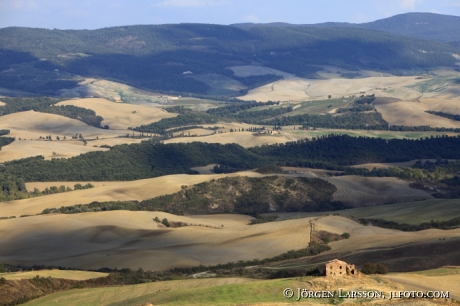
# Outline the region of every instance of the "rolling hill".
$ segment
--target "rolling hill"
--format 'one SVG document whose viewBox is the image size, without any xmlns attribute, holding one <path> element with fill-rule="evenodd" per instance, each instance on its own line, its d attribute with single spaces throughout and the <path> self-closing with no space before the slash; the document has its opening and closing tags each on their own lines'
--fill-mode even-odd
<svg viewBox="0 0 460 306">
<path fill-rule="evenodd" d="M 327 22 L 323 23 L 298 25 L 286 23 L 279 23 L 257 24 L 258 26 L 285 27 L 295 27 L 300 26 L 322 28 L 361 28 L 368 29 L 424 39 L 429 39 L 444 42 L 456 42 L 460 41 L 460 33 L 457 31 L 460 26 L 460 17 L 456 16 L 437 14 L 438 13 L 416 12 L 412 12 L 397 15 L 390 17 L 370 22 L 355 24 L 357 23 L 337 22 Z M 255 25 L 250 23 L 243 23 L 241 24 L 234 24 L 234 26 L 241 28 L 245 28 Z"/>
<path fill-rule="evenodd" d="M 318 78 L 317 71 L 322 69 L 315 65 L 331 65 L 353 70 L 368 69 L 404 74 L 440 66 L 453 66 L 458 60 L 455 56 L 458 50 L 455 45 L 413 37 L 403 36 L 404 23 L 397 16 L 389 20 L 376 22 L 375 26 L 370 25 L 366 28 L 339 25 L 327 26 L 306 26 L 258 25 L 230 26 L 203 24 L 142 25 L 106 28 L 95 30 L 53 30 L 12 27 L 0 29 L 0 69 L 4 70 L 0 77 L 0 87 L 39 93 L 52 93 L 64 88 L 77 87 L 77 76 L 101 78 L 118 81 L 137 87 L 161 92 L 188 93 L 203 95 L 234 95 L 261 81 L 235 75 L 226 67 L 254 64 L 284 71 L 301 77 Z M 236 91 L 215 91 L 207 79 L 210 74 L 220 79 L 229 78 L 235 82 Z M 436 16 L 439 24 L 450 24 L 448 16 Z M 446 31 L 447 36 L 457 28 L 453 22 Z M 382 31 L 382 29 L 396 29 L 397 34 Z M 265 83 L 271 82 L 273 78 L 266 78 Z M 432 15 L 421 15 L 424 20 Z M 42 74 L 42 78 L 36 78 L 36 74 Z"/>
</svg>

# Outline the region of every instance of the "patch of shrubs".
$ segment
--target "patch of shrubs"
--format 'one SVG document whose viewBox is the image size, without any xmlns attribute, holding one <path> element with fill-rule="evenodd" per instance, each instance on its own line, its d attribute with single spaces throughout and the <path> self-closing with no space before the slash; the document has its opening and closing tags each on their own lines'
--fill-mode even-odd
<svg viewBox="0 0 460 306">
<path fill-rule="evenodd" d="M 363 264 L 361 268 L 361 272 L 365 274 L 387 274 L 388 272 L 388 268 L 384 265 L 380 263 L 377 263 L 367 262 Z"/>
<path fill-rule="evenodd" d="M 446 230 L 455 228 L 460 226 L 460 217 L 456 217 L 450 220 L 442 221 L 437 221 L 431 220 L 429 223 L 427 222 L 416 225 L 413 224 L 399 223 L 382 219 L 367 219 L 365 218 L 359 219 L 359 222 L 364 225 L 372 224 L 374 226 L 385 228 L 394 229 L 402 231 L 419 231 L 429 229 L 434 229 L 432 228 Z"/>
</svg>

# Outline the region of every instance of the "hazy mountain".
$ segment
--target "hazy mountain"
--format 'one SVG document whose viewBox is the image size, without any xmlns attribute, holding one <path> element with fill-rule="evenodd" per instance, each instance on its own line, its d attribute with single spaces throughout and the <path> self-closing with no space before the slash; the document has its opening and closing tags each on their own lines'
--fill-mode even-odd
<svg viewBox="0 0 460 306">
<path fill-rule="evenodd" d="M 34 85 L 38 71 L 51 71 L 56 70 L 91 77 L 107 78 L 143 88 L 165 92 L 187 92 L 204 95 L 210 87 L 192 76 L 212 73 L 233 77 L 233 72 L 224 68 L 234 65 L 259 64 L 292 73 L 304 77 L 315 77 L 316 65 L 332 65 L 347 68 L 351 70 L 366 69 L 404 73 L 409 70 L 422 69 L 439 66 L 452 66 L 457 60 L 451 55 L 458 52 L 457 45 L 410 37 L 369 29 L 358 28 L 349 26 L 333 27 L 329 24 L 310 26 L 298 26 L 282 24 L 228 26 L 204 24 L 175 24 L 114 27 L 95 30 L 51 30 L 13 27 L 0 29 L 0 69 L 5 70 L 18 64 L 27 63 L 37 70 L 29 76 L 26 68 L 15 68 L 22 73 L 9 72 L 0 74 L 0 86 L 35 92 L 45 92 L 39 88 L 45 87 L 47 93 L 60 88 L 59 82 Z M 395 17 L 374 23 L 382 27 L 398 29 L 400 16 Z M 188 70 L 194 74 L 184 75 Z"/>
<path fill-rule="evenodd" d="M 431 13 L 405 13 L 382 19 L 371 22 L 358 24 L 342 22 L 331 22 L 312 24 L 297 25 L 286 23 L 280 23 L 258 24 L 259 25 L 289 27 L 294 27 L 298 26 L 324 28 L 346 27 L 351 28 L 362 28 L 388 32 L 396 34 L 426 39 L 430 39 L 445 42 L 460 41 L 460 17 L 454 16 Z M 245 23 L 233 25 L 242 28 L 246 28 L 255 24 Z"/>
</svg>

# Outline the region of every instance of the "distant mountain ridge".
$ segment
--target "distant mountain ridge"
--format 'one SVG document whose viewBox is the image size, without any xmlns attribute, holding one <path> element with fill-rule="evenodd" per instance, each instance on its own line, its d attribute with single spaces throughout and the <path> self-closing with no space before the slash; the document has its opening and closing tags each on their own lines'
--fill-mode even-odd
<svg viewBox="0 0 460 306">
<path fill-rule="evenodd" d="M 196 76 L 215 74 L 246 84 L 252 81 L 237 77 L 226 67 L 242 65 L 260 65 L 288 72 L 301 77 L 315 78 L 320 65 L 337 66 L 351 70 L 369 69 L 397 74 L 409 74 L 440 66 L 453 66 L 458 60 L 455 56 L 460 53 L 458 44 L 428 40 L 338 23 L 316 25 L 293 25 L 277 23 L 265 25 L 244 24 L 231 26 L 204 24 L 143 25 L 116 27 L 93 30 L 53 30 L 13 27 L 0 29 L 0 72 L 0 86 L 40 94 L 49 94 L 69 86 L 69 81 L 62 82 L 66 73 L 113 80 L 148 90 L 170 93 L 192 93 L 196 95 L 208 95 L 211 87 Z M 368 25 L 376 28 L 401 29 L 407 20 L 428 20 L 420 17 L 445 18 L 434 14 L 397 16 Z M 449 32 L 446 36 L 453 37 L 457 36 Z M 414 31 L 409 27 L 405 31 Z"/>
<path fill-rule="evenodd" d="M 304 24 L 298 25 L 286 23 L 270 23 L 265 25 L 269 26 L 290 27 L 302 26 L 305 27 L 330 28 L 338 27 L 361 28 L 387 32 L 395 34 L 409 36 L 418 38 L 435 40 L 443 42 L 455 42 L 460 41 L 460 16 L 445 15 L 433 13 L 405 13 L 382 19 L 371 22 L 357 24 L 344 22 L 330 22 L 314 24 Z M 250 22 L 249 23 L 235 24 L 233 26 L 244 28 L 251 26 Z"/>
</svg>

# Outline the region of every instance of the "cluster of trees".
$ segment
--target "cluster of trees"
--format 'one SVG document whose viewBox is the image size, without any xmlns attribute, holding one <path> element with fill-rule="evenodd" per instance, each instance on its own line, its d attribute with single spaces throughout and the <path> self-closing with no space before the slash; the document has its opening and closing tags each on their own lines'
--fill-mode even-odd
<svg viewBox="0 0 460 306">
<path fill-rule="evenodd" d="M 40 196 L 45 195 L 67 192 L 72 191 L 73 189 L 69 187 L 65 187 L 64 185 L 47 187 L 41 191 L 37 188 L 32 191 L 27 190 L 23 179 L 13 175 L 9 174 L 0 173 L 0 184 L 1 188 L 0 195 L 0 201 L 8 201 Z M 78 183 L 74 185 L 74 190 L 79 190 L 84 189 L 92 188 L 95 186 L 90 183 L 83 185 Z M 10 217 L 0 217 L 4 219 L 8 219 Z"/>
<path fill-rule="evenodd" d="M 348 108 L 338 108 L 336 112 L 339 113 L 354 112 L 358 112 L 373 111 L 374 109 L 375 108 L 371 105 L 357 105 L 359 106 L 355 106 Z"/>
<path fill-rule="evenodd" d="M 375 100 L 375 95 L 373 94 L 371 95 L 362 95 L 358 98 L 354 99 L 353 104 L 348 108 L 339 108 L 337 109 L 337 113 L 353 112 L 359 112 L 370 111 L 374 110 L 374 108 L 372 104 Z"/>
<path fill-rule="evenodd" d="M 271 101 L 264 103 L 253 102 L 240 103 L 236 102 L 230 105 L 210 109 L 205 112 L 196 112 L 186 108 L 177 106 L 168 109 L 169 111 L 181 114 L 174 118 L 169 118 L 150 124 L 137 127 L 134 130 L 142 132 L 148 132 L 166 135 L 171 135 L 171 129 L 179 126 L 179 129 L 186 129 L 186 126 L 194 126 L 198 124 L 212 124 L 221 121 L 235 120 L 235 121 L 253 124 L 272 125 L 281 129 L 281 126 L 292 125 L 302 125 L 301 129 L 314 129 L 318 128 L 343 129 L 381 130 L 398 131 L 426 131 L 449 132 L 460 132 L 459 128 L 438 128 L 427 126 L 408 126 L 390 125 L 382 118 L 381 114 L 376 112 L 368 113 L 360 113 L 367 111 L 373 111 L 374 108 L 372 104 L 375 99 L 375 95 L 362 95 L 354 101 L 352 106 L 347 108 L 340 108 L 336 111 L 341 114 L 340 116 L 311 114 L 304 114 L 292 116 L 286 115 L 294 110 L 291 106 L 258 110 L 256 109 L 260 107 L 278 104 L 280 103 Z"/>
<path fill-rule="evenodd" d="M 369 170 L 365 168 L 346 168 L 343 173 L 345 175 L 356 175 L 372 177 L 396 177 L 404 179 L 416 180 L 421 181 L 429 181 L 438 180 L 446 177 L 450 174 L 457 173 L 460 169 L 460 162 L 453 162 L 446 165 L 437 165 L 433 163 L 428 163 L 430 164 L 427 168 L 423 168 L 417 165 L 417 164 L 412 167 L 402 167 L 376 168 Z M 432 167 L 431 164 L 433 164 L 437 166 Z"/>
<path fill-rule="evenodd" d="M 457 121 L 460 121 L 460 115 L 458 114 L 452 114 L 443 112 L 439 112 L 430 110 L 427 110 L 426 112 L 434 115 L 446 118 Z"/>
<path fill-rule="evenodd" d="M 144 132 L 162 134 L 166 134 L 171 133 L 167 130 L 175 127 L 182 126 L 206 124 L 215 124 L 220 121 L 219 118 L 213 115 L 205 113 L 192 112 L 188 112 L 179 115 L 179 116 L 171 118 L 164 118 L 157 122 L 146 125 L 142 125 L 133 129 L 134 130 L 140 132 Z"/>
<path fill-rule="evenodd" d="M 29 196 L 26 188 L 24 179 L 20 177 L 6 173 L 0 173 L 0 201 L 7 201 L 19 199 L 28 198 Z"/>
<path fill-rule="evenodd" d="M 329 135 L 315 138 L 312 141 L 304 140 L 282 144 L 277 144 L 266 146 L 250 148 L 248 150 L 260 156 L 277 160 L 276 164 L 283 166 L 315 167 L 317 165 L 322 167 L 335 166 L 338 171 L 344 169 L 336 166 L 343 166 L 373 162 L 399 162 L 417 159 L 433 158 L 438 159 L 456 159 L 460 157 L 460 137 L 440 136 L 414 140 L 404 139 L 395 139 L 387 140 L 378 138 L 362 137 L 353 137 L 345 135 Z"/>
<path fill-rule="evenodd" d="M 447 230 L 457 228 L 460 224 L 460 217 L 456 217 L 445 221 L 436 221 L 432 220 L 428 222 L 417 224 L 412 224 L 400 223 L 392 221 L 381 219 L 375 219 L 363 218 L 358 220 L 363 224 L 366 225 L 372 224 L 374 226 L 385 228 L 394 229 L 407 232 L 414 231 L 419 231 L 429 229 L 436 229 Z"/>
<path fill-rule="evenodd" d="M 206 112 L 197 112 L 181 107 L 169 108 L 168 111 L 179 113 L 179 116 L 172 118 L 165 118 L 160 121 L 134 128 L 135 131 L 170 135 L 171 133 L 203 124 L 215 124 L 220 121 L 226 121 L 233 120 L 241 122 L 254 123 L 260 123 L 262 120 L 275 117 L 287 113 L 292 112 L 292 107 L 283 107 L 272 109 L 268 109 L 257 111 L 252 109 L 268 105 L 274 105 L 279 103 L 277 102 L 270 102 L 264 103 L 251 102 L 243 104 L 234 104 L 217 108 L 210 109 Z"/>
<path fill-rule="evenodd" d="M 4 73 L 6 74 L 0 74 L 0 83 L 2 87 L 4 87 L 16 90 L 29 92 L 38 94 L 43 95 L 55 95 L 56 91 L 64 89 L 69 89 L 78 86 L 78 81 L 74 80 L 65 80 L 49 78 L 37 78 L 37 74 L 24 74 L 20 76 L 13 74 Z"/>
<path fill-rule="evenodd" d="M 1 148 L 2 147 L 8 145 L 14 141 L 15 139 L 16 138 L 8 137 L 0 137 L 0 150 Z"/>
<path fill-rule="evenodd" d="M 270 163 L 280 166 L 289 166 L 310 167 L 340 170 L 349 165 L 374 162 L 401 162 L 416 159 L 460 159 L 460 137 L 434 137 L 416 140 L 400 139 L 387 140 L 367 137 L 353 137 L 345 135 L 329 135 L 309 140 L 303 140 L 282 144 L 267 145 L 262 147 L 244 148 L 236 144 L 212 144 L 195 142 L 191 143 L 164 144 L 146 141 L 140 144 L 122 145 L 116 146 L 105 152 L 91 152 L 67 159 L 58 159 L 46 160 L 42 157 L 33 157 L 5 163 L 0 172 L 22 178 L 25 181 L 91 181 L 114 180 L 132 180 L 181 173 L 196 173 L 189 168 L 214 164 L 236 169 L 254 169 Z"/>
<path fill-rule="evenodd" d="M 236 102 L 229 105 L 224 106 L 215 108 L 208 109 L 206 112 L 209 114 L 225 117 L 237 113 L 241 111 L 248 110 L 252 108 L 254 108 L 266 106 L 279 105 L 279 102 L 270 101 L 266 102 L 260 102 L 252 101 L 250 102 L 236 103 Z"/>
<path fill-rule="evenodd" d="M 347 113 L 339 116 L 333 116 L 329 114 L 324 115 L 306 114 L 291 116 L 286 116 L 265 121 L 265 124 L 285 126 L 288 125 L 302 125 L 304 129 L 315 128 L 348 129 L 355 129 L 388 130 L 388 124 L 379 113 Z"/>
<path fill-rule="evenodd" d="M 86 124 L 101 128 L 101 123 L 104 119 L 100 116 L 97 116 L 95 111 L 84 108 L 68 105 L 55 106 L 55 104 L 61 101 L 60 99 L 48 97 L 35 97 L 31 98 L 6 98 L 2 100 L 7 104 L 1 107 L 0 113 L 3 115 L 31 110 L 39 112 L 49 113 L 63 116 L 74 119 L 77 119 L 86 123 Z M 108 126 L 104 128 L 109 128 Z"/>
<path fill-rule="evenodd" d="M 91 181 L 114 180 L 133 180 L 179 173 L 187 173 L 191 174 L 197 173 L 189 168 L 197 166 L 203 166 L 214 163 L 242 169 L 248 169 L 260 166 L 264 163 L 261 157 L 236 144 L 225 145 L 201 143 L 196 142 L 188 144 L 181 143 L 175 144 L 165 144 L 150 142 L 145 142 L 140 144 L 116 146 L 105 152 L 92 152 L 67 159 L 58 159 L 46 160 L 42 157 L 32 157 L 5 163 L 5 167 L 0 168 L 0 173 L 4 172 L 21 177 L 26 181 Z"/>
<path fill-rule="evenodd" d="M 171 106 L 173 107 L 168 107 L 163 109 L 167 111 L 167 112 L 172 113 L 183 114 L 193 112 L 193 110 L 189 108 L 187 108 L 183 106 Z"/>
<path fill-rule="evenodd" d="M 233 119 L 236 121 L 248 123 L 255 123 L 264 124 L 263 120 L 271 118 L 285 114 L 293 111 L 292 107 L 289 106 L 287 107 L 272 108 L 258 111 L 244 111 L 233 114 L 225 118 Z"/>
<path fill-rule="evenodd" d="M 94 185 L 90 183 L 83 185 L 79 183 L 78 183 L 74 185 L 74 189 L 62 185 L 58 187 L 56 186 L 47 187 L 42 191 L 41 191 L 34 187 L 34 191 L 30 193 L 32 196 L 47 195 L 51 194 L 67 192 L 75 190 L 80 190 L 85 189 L 94 188 Z"/>
<path fill-rule="evenodd" d="M 271 176 L 262 178 L 236 177 L 229 177 L 202 183 L 190 187 L 182 186 L 182 190 L 173 194 L 165 195 L 143 201 L 99 202 L 93 202 L 89 204 L 57 208 L 50 208 L 43 211 L 44 214 L 53 213 L 64 213 L 69 214 L 85 212 L 91 212 L 115 210 L 148 211 L 163 211 L 175 214 L 198 214 L 221 213 L 240 213 L 258 216 L 262 213 L 270 212 L 274 208 L 278 211 L 318 211 L 335 210 L 345 208 L 343 204 L 334 202 L 332 196 L 336 190 L 335 186 L 321 179 L 297 178 L 291 178 Z"/>
<path fill-rule="evenodd" d="M 387 274 L 388 272 L 388 268 L 384 265 L 382 263 L 378 263 L 366 262 L 361 267 L 360 271 L 365 274 Z"/>
</svg>

